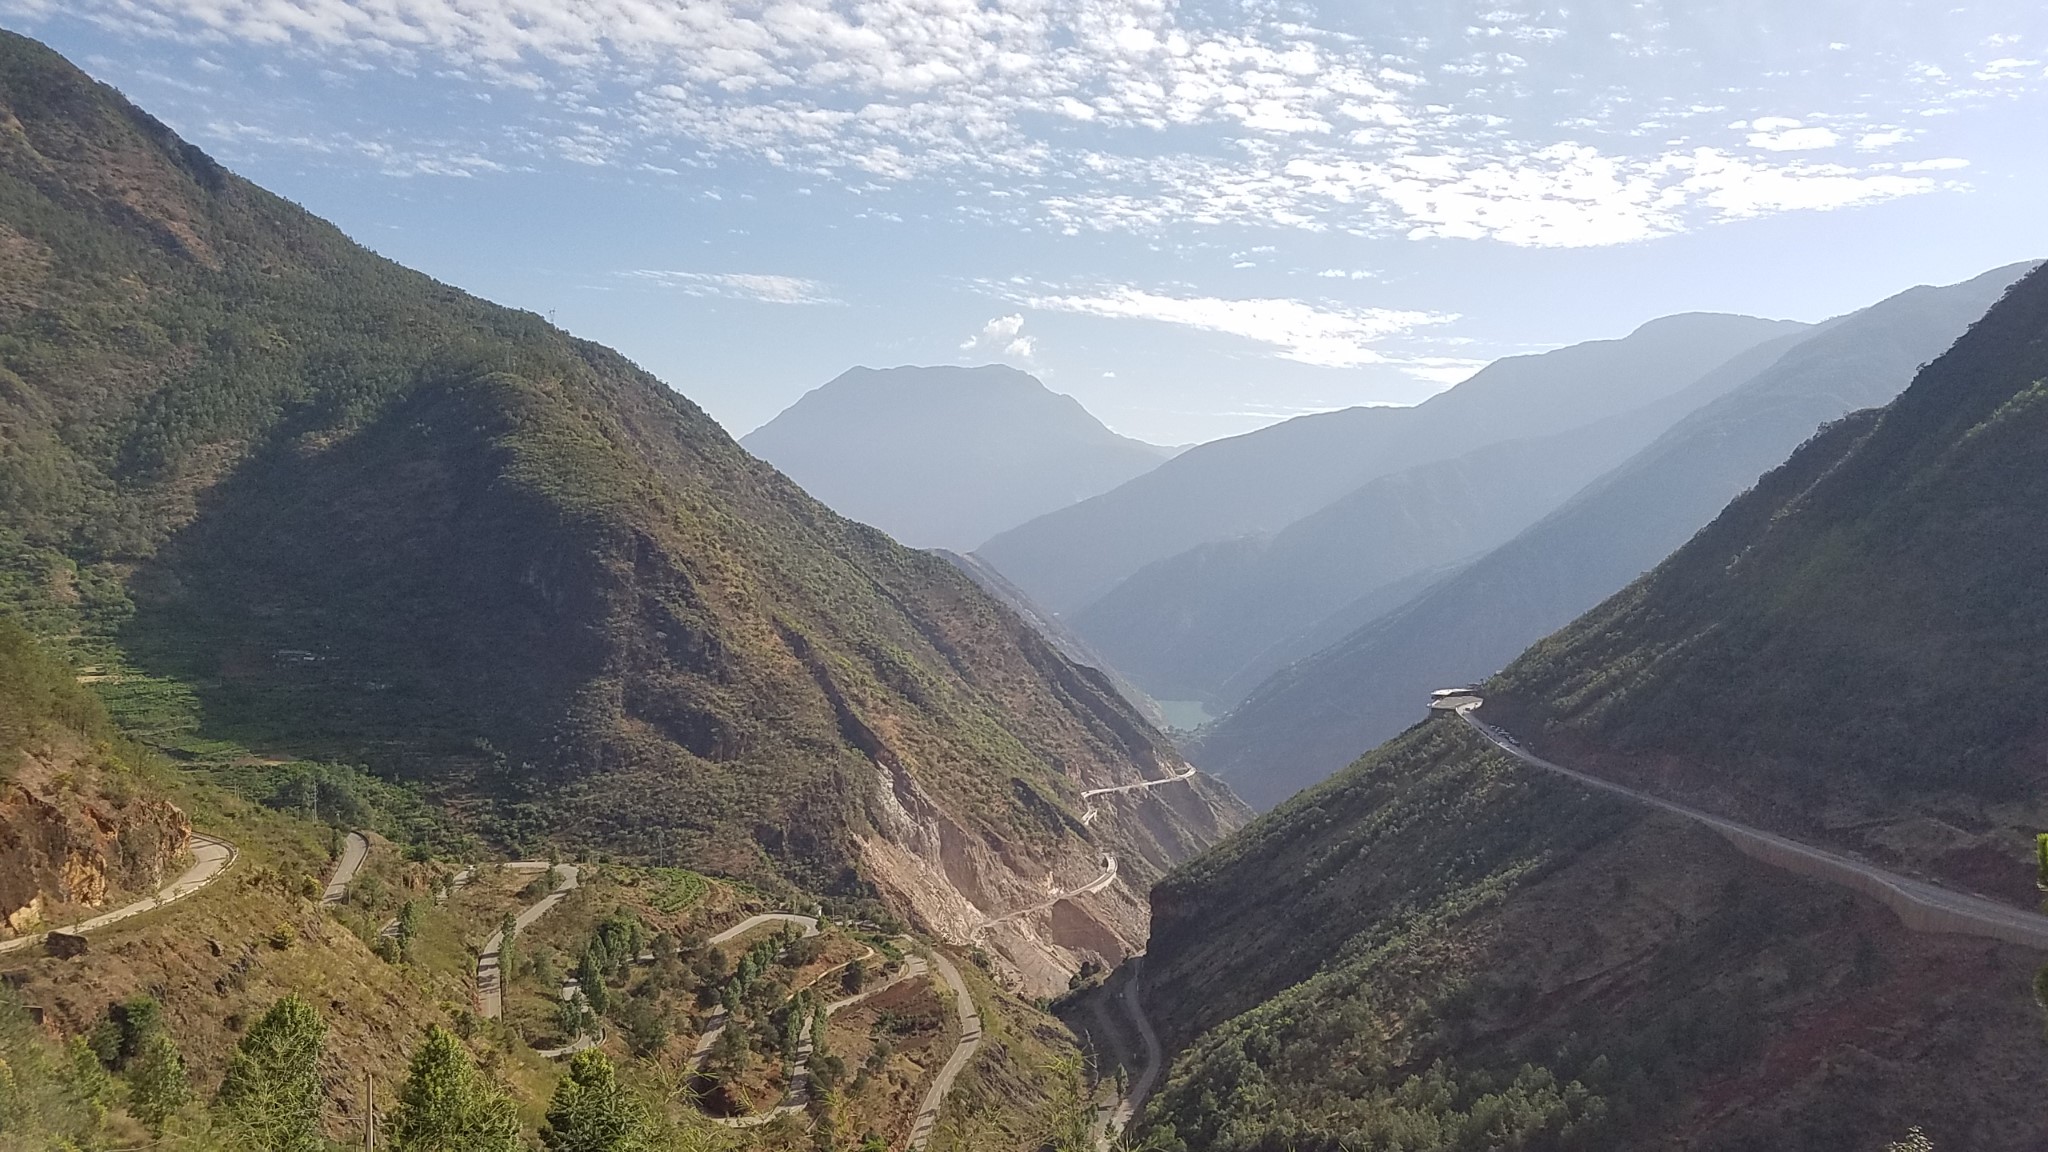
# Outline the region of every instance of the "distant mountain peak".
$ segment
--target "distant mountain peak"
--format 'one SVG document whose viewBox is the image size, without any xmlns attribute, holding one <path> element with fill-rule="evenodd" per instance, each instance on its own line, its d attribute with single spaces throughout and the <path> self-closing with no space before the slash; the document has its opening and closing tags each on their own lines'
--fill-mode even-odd
<svg viewBox="0 0 2048 1152">
<path fill-rule="evenodd" d="M 1003 364 L 854 367 L 807 393 L 778 417 L 742 439 L 743 446 L 771 463 L 841 514 L 881 528 L 909 545 L 967 550 L 1000 531 L 1115 487 L 1168 459 L 1175 451 L 1119 435 L 1098 421 L 1077 399 L 1053 391 L 1028 372 Z"/>
</svg>

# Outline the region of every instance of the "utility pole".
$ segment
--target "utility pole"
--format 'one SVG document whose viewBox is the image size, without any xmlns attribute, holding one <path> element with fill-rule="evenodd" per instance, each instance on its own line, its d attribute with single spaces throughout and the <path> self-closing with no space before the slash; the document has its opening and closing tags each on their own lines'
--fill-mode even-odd
<svg viewBox="0 0 2048 1152">
<path fill-rule="evenodd" d="M 366 1096 L 364 1130 L 364 1147 L 367 1152 L 374 1152 L 376 1120 L 374 1089 L 374 1073 L 366 1073 Z"/>
</svg>

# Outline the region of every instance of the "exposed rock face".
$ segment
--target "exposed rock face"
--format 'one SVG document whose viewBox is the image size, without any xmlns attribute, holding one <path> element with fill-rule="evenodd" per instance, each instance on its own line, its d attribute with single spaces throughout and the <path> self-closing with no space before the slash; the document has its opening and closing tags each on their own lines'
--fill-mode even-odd
<svg viewBox="0 0 2048 1152">
<path fill-rule="evenodd" d="M 18 771 L 0 787 L 0 926 L 0 939 L 35 931 L 60 923 L 74 910 L 101 907 L 118 895 L 150 891 L 160 886 L 171 867 L 185 854 L 191 831 L 189 819 L 173 804 L 126 787 L 119 775 L 93 767 L 81 749 L 56 747 L 26 754 Z"/>
<path fill-rule="evenodd" d="M 1003 982 L 1033 995 L 1057 995 L 1086 959 L 1112 966 L 1145 947 L 1150 919 L 1146 890 L 1168 869 L 1226 835 L 1245 820 L 1245 807 L 1222 786 L 1200 774 L 1155 788 L 1096 797 L 1087 840 L 1073 839 L 1048 858 L 967 832 L 902 768 L 879 767 L 869 817 L 873 832 L 855 837 L 862 864 L 878 886 L 922 928 L 953 943 L 986 947 Z"/>
</svg>

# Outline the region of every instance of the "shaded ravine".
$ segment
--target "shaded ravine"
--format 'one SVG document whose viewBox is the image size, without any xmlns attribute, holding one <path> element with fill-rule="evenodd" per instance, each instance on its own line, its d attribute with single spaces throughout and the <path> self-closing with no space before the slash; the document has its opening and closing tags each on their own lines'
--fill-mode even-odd
<svg viewBox="0 0 2048 1152">
<path fill-rule="evenodd" d="M 1520 762 L 1610 794 L 1621 796 L 1710 827 L 1747 856 L 1787 871 L 1847 887 L 1880 901 L 1911 931 L 1981 937 L 2048 951 L 2048 917 L 1978 896 L 1898 874 L 1874 864 L 1820 848 L 1556 764 L 1525 749 L 1511 734 L 1474 716 L 1484 701 L 1464 694 L 1438 702 L 1496 747 Z M 1134 969 L 1125 990 L 1117 995 L 1144 1048 L 1143 1064 L 1121 1100 L 1098 1116 L 1097 1149 L 1106 1152 L 1141 1108 L 1155 1086 L 1164 1060 L 1160 1043 L 1139 999 L 1142 952 L 1129 960 Z"/>
<path fill-rule="evenodd" d="M 2033 949 L 2048 950 L 2048 917 L 1972 894 L 1960 892 L 1889 871 L 1874 864 L 1800 842 L 1553 763 L 1524 749 L 1512 735 L 1473 716 L 1483 702 L 1475 698 L 1460 701 L 1454 709 L 1460 719 L 1505 753 L 1523 763 L 1708 826 L 1726 838 L 1738 851 L 1766 863 L 1798 874 L 1844 886 L 1874 898 L 1890 909 L 1909 930 L 1989 938 Z"/>
<path fill-rule="evenodd" d="M 167 905 L 196 893 L 212 883 L 228 870 L 239 856 L 238 850 L 230 843 L 208 835 L 193 833 L 190 839 L 194 861 L 181 875 L 152 894 L 114 910 L 69 926 L 50 930 L 73 935 L 83 935 Z M 46 931 L 0 943 L 0 954 L 27 948 L 44 940 L 50 933 Z"/>
<path fill-rule="evenodd" d="M 1098 1134 L 1097 1145 L 1102 1152 L 1108 1152 L 1117 1136 L 1124 1131 L 1153 1091 L 1163 1066 L 1163 1050 L 1157 1034 L 1142 1006 L 1141 987 L 1143 952 L 1126 961 L 1131 970 L 1127 985 L 1118 996 L 1142 1043 L 1143 1061 L 1137 1076 L 1132 1079 L 1128 1090 L 1105 1119 L 1103 1130 Z"/>
</svg>

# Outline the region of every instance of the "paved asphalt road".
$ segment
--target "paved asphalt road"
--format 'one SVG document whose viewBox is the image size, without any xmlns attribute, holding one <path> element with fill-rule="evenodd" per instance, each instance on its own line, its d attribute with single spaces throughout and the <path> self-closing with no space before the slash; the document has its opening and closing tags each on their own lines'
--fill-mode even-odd
<svg viewBox="0 0 2048 1152">
<path fill-rule="evenodd" d="M 1458 716 L 1500 749 L 1524 763 L 1706 825 L 1728 837 L 1738 848 L 1778 866 L 1864 891 L 1890 906 L 1910 929 L 1982 936 L 2048 951 L 2048 917 L 1892 872 L 1871 863 L 1816 847 L 1555 764 L 1524 749 L 1511 735 L 1474 717 L 1481 703 L 1476 700 L 1458 707 Z"/>
<path fill-rule="evenodd" d="M 938 1113 L 945 1097 L 980 1045 L 982 1036 L 981 1021 L 973 999 L 957 969 L 943 952 L 934 950 L 931 955 L 932 962 L 954 995 L 961 1039 L 925 1096 L 906 1145 L 906 1152 L 922 1152 L 932 1137 Z"/>
<path fill-rule="evenodd" d="M 152 895 L 117 909 L 61 929 L 69 934 L 85 934 L 177 901 L 206 887 L 227 870 L 238 856 L 237 850 L 227 842 L 195 832 L 190 840 L 194 861 L 185 872 Z M 41 941 L 46 934 L 40 933 L 0 943 L 0 954 L 26 948 Z"/>
<path fill-rule="evenodd" d="M 1050 908 L 1059 902 L 1078 896 L 1096 893 L 1104 890 L 1114 882 L 1118 873 L 1116 857 L 1112 854 L 1105 854 L 1103 861 L 1104 872 L 1081 887 L 1071 890 L 1055 890 L 1049 898 L 1041 902 L 987 919 L 973 929 L 970 937 L 976 937 L 998 924 Z"/>
<path fill-rule="evenodd" d="M 504 933 L 496 930 L 486 941 L 477 961 L 477 977 L 479 1012 L 485 1018 L 496 1019 L 502 1016 L 502 992 L 499 963 Z M 553 891 L 531 905 L 515 918 L 515 936 L 550 911 L 578 887 L 578 865 L 557 864 L 557 881 Z M 551 865 L 544 861 L 515 861 L 503 865 L 508 871 L 545 873 Z"/>
<path fill-rule="evenodd" d="M 342 854 L 324 892 L 323 905 L 338 905 L 346 896 L 349 886 L 365 861 L 369 847 L 368 839 L 361 832 L 350 832 L 345 839 Z"/>
<path fill-rule="evenodd" d="M 1095 796 L 1139 791 L 1188 780 L 1195 775 L 1196 770 L 1192 764 L 1185 766 L 1185 772 L 1158 780 L 1142 781 L 1138 783 L 1085 790 L 1081 794 L 1082 801 L 1087 802 Z M 1084 825 L 1090 825 L 1101 812 L 1092 804 L 1088 804 L 1081 818 Z"/>
<path fill-rule="evenodd" d="M 818 920 L 814 917 L 790 913 L 765 913 L 750 917 L 710 938 L 709 944 L 716 945 L 725 943 L 755 928 L 768 923 L 781 922 L 800 924 L 804 929 L 803 936 L 808 937 L 818 935 Z"/>
</svg>

